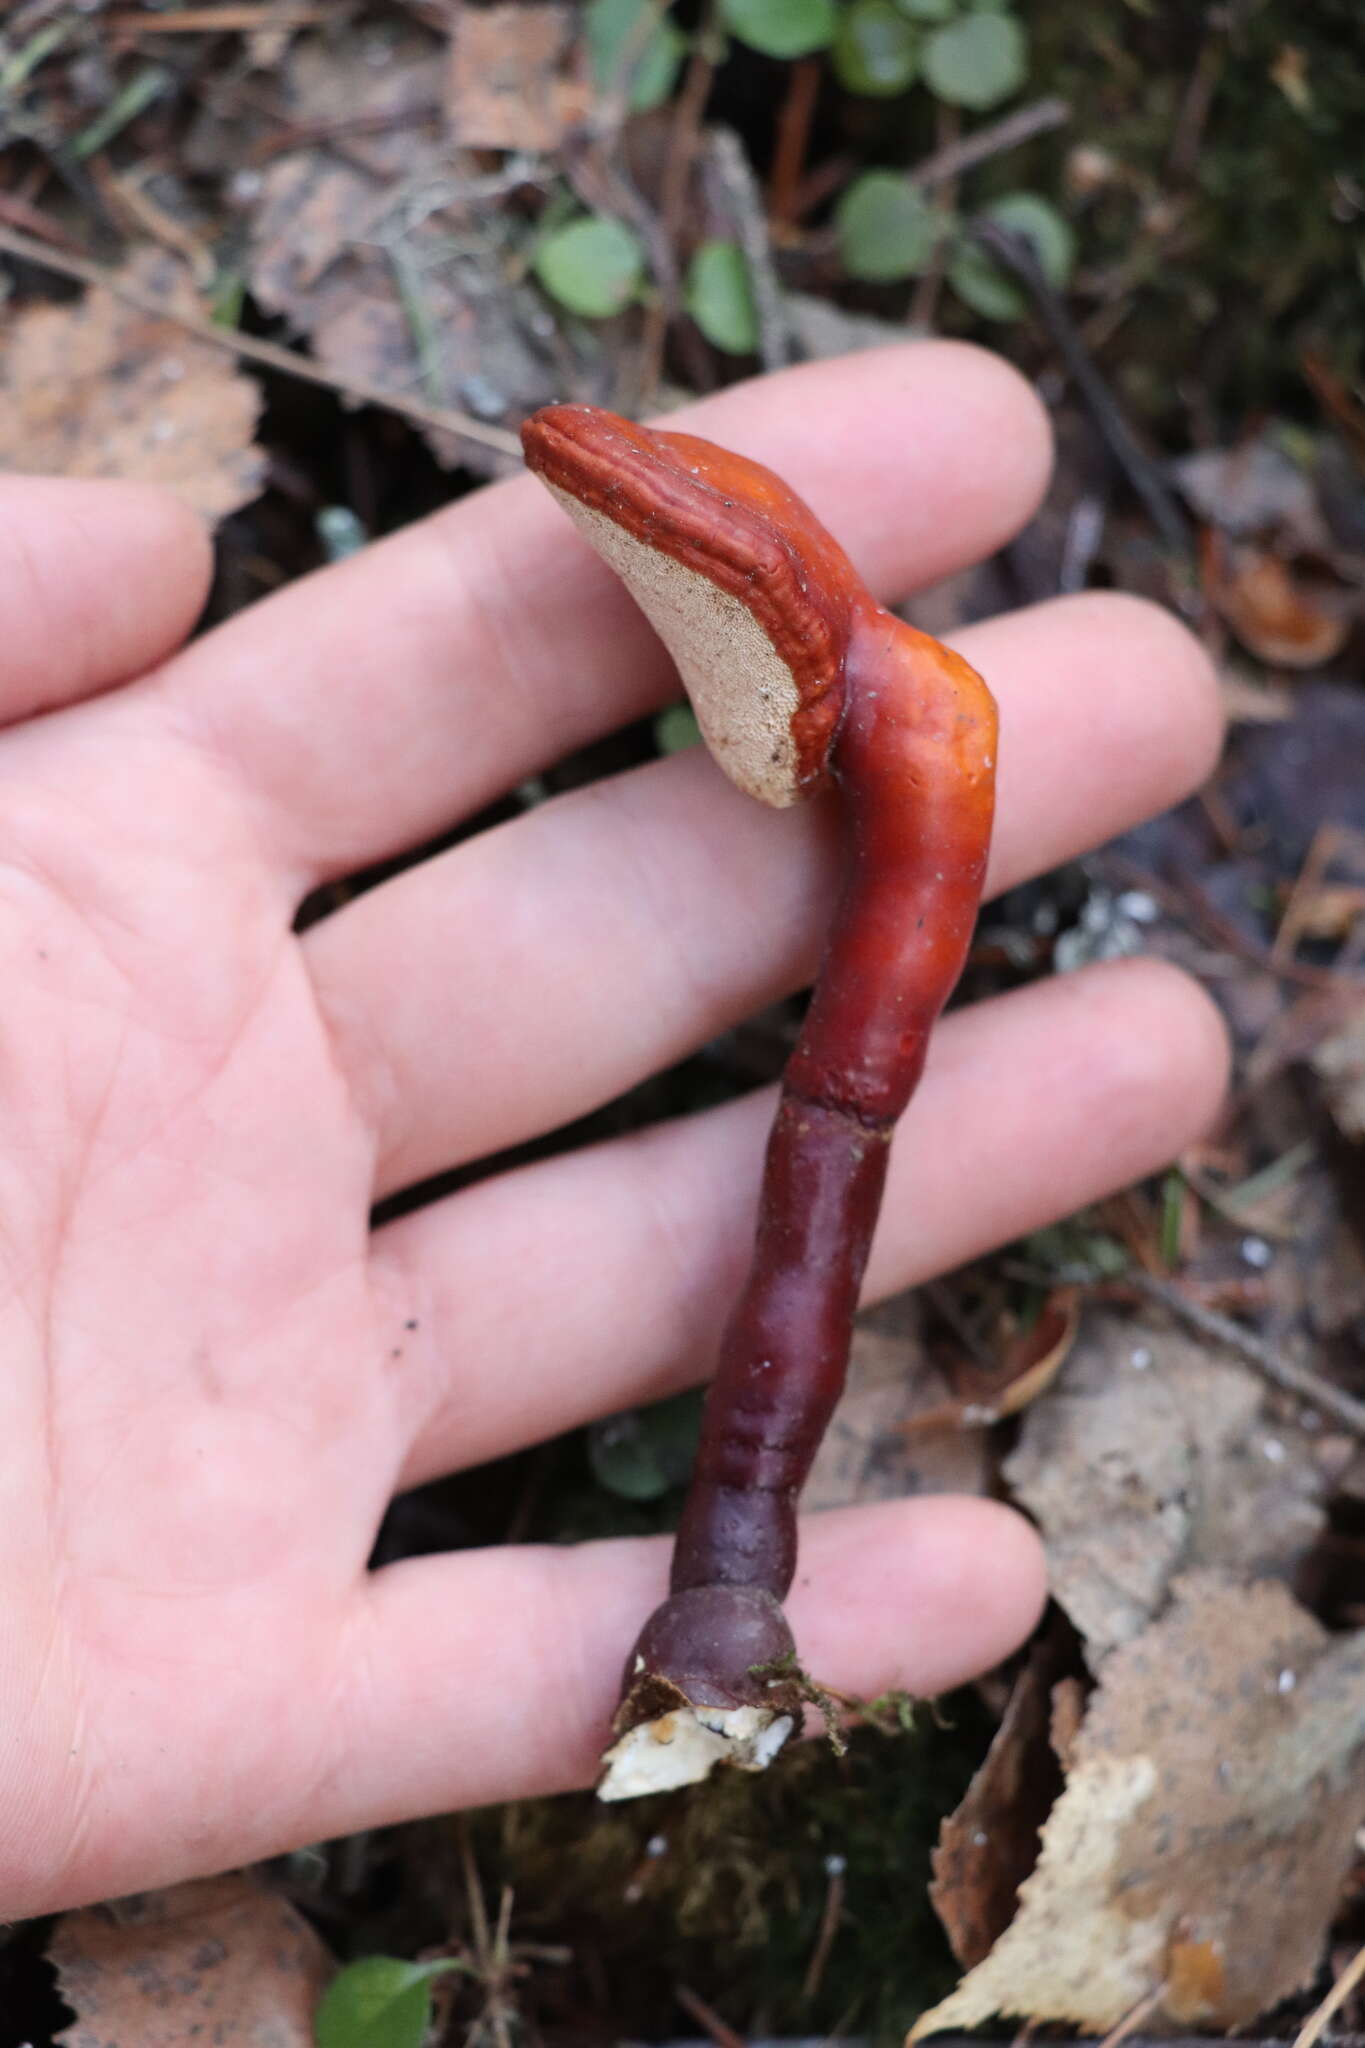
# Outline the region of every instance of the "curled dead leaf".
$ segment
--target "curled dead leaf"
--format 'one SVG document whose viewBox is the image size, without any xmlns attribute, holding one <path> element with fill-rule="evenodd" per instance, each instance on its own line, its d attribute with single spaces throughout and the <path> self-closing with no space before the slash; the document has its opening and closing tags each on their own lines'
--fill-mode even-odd
<svg viewBox="0 0 1365 2048">
<path fill-rule="evenodd" d="M 1059 1660 L 1054 1636 L 1040 1638 L 1015 1683 L 991 1745 L 957 1809 L 944 1819 L 933 1855 L 929 1896 L 958 1962 L 967 1969 L 982 1961 L 1013 1918 L 1020 1886 L 1036 1864 L 1040 1831 L 1062 1782 L 1050 1749 L 1051 1704 Z"/>
<path fill-rule="evenodd" d="M 1309 669 L 1323 664 L 1340 652 L 1350 634 L 1352 620 L 1346 608 L 1296 574 L 1282 558 L 1266 550 L 1240 550 L 1230 567 L 1215 579 L 1212 591 L 1215 603 L 1244 647 L 1272 668 Z"/>
<path fill-rule="evenodd" d="M 1157 2002 L 1173 2021 L 1235 2029 L 1313 1980 L 1365 1812 L 1365 1634 L 1333 1639 L 1275 1582 L 1240 1587 L 1220 1573 L 1198 1573 L 1177 1583 L 1169 1612 L 1109 1658 L 1077 1739 L 1067 1782 L 1044 1827 L 1037 1867 L 1021 1886 L 1016 1919 L 952 1994 L 920 2019 L 910 2038 L 974 2027 L 997 2013 L 1106 2031 L 1147 2000 Z"/>
<path fill-rule="evenodd" d="M 902 1426 L 907 1437 L 918 1437 L 946 1430 L 987 1427 L 1030 1406 L 1052 1384 L 1070 1352 L 1080 1325 L 1081 1297 L 1079 1288 L 1068 1286 L 1052 1290 L 1034 1323 L 1010 1345 L 998 1376 L 983 1380 L 970 1395 L 934 1404 L 909 1416 Z"/>
</svg>

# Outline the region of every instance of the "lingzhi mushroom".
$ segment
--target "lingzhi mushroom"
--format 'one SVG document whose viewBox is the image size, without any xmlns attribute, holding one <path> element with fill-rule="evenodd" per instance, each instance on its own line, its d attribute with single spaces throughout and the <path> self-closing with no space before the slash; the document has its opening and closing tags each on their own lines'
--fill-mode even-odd
<svg viewBox="0 0 1365 2048">
<path fill-rule="evenodd" d="M 841 811 L 846 878 L 801 1033 L 786 1067 L 766 1156 L 752 1266 L 723 1338 L 672 1562 L 670 1595 L 647 1621 L 630 1656 L 599 1795 L 612 1800 L 699 1780 L 720 1760 L 761 1770 L 801 1719 L 803 1692 L 782 1601 L 795 1573 L 798 1495 L 843 1385 L 859 1289 L 882 1194 L 891 1134 L 921 1075 L 929 1033 L 964 964 L 982 888 L 993 817 L 997 720 L 989 689 L 962 658 L 876 605 L 842 551 L 787 485 L 760 465 L 692 436 L 648 429 L 591 406 L 557 405 L 538 411 L 522 430 L 527 461 L 627 586 L 672 654 L 712 755 L 742 790 L 780 808 L 816 791 L 833 790 Z"/>
</svg>

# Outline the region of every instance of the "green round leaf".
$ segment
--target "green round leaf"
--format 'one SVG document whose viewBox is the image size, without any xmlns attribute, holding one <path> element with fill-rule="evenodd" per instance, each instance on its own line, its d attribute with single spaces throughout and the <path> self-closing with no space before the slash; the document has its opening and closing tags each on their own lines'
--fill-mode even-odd
<svg viewBox="0 0 1365 2048">
<path fill-rule="evenodd" d="M 685 287 L 685 306 L 706 337 L 717 348 L 734 355 L 750 355 L 757 347 L 758 329 L 748 267 L 738 243 L 717 239 L 701 243 L 690 262 Z"/>
<path fill-rule="evenodd" d="M 956 11 L 956 0 L 896 0 L 899 11 L 908 18 L 921 22 L 939 22 L 949 20 Z"/>
<path fill-rule="evenodd" d="M 685 750 L 700 742 L 700 729 L 694 712 L 689 703 L 679 703 L 670 706 L 656 715 L 654 722 L 654 738 L 660 753 L 665 755 Z"/>
<path fill-rule="evenodd" d="M 985 209 L 986 215 L 1011 231 L 1027 235 L 1043 273 L 1059 289 L 1069 281 L 1075 258 L 1074 236 L 1069 224 L 1049 202 L 1037 195 L 1021 192 L 1005 196 Z M 1021 317 L 1027 309 L 1027 296 L 984 247 L 966 235 L 954 252 L 947 271 L 948 281 L 966 303 L 985 318 L 1004 320 Z"/>
<path fill-rule="evenodd" d="M 935 96 L 950 104 L 978 111 L 993 107 L 1021 88 L 1027 74 L 1027 45 L 1023 30 L 1012 15 L 978 12 L 943 26 L 930 36 L 924 48 L 923 65 L 925 79 Z"/>
<path fill-rule="evenodd" d="M 431 2020 L 431 1980 L 465 1966 L 454 1958 L 424 1964 L 375 1955 L 343 1967 L 323 1995 L 313 2022 L 317 2048 L 420 2048 Z"/>
<path fill-rule="evenodd" d="M 583 216 L 547 234 L 540 240 L 534 255 L 534 271 L 547 292 L 569 311 L 587 318 L 604 318 L 622 311 L 637 295 L 644 271 L 643 250 L 633 233 L 621 222 L 606 216 Z"/>
<path fill-rule="evenodd" d="M 742 42 L 765 55 L 787 59 L 803 56 L 828 46 L 834 36 L 836 21 L 833 0 L 722 0 L 721 15 L 726 26 Z"/>
<path fill-rule="evenodd" d="M 638 1502 L 653 1501 L 688 1479 L 700 1431 L 702 1393 L 691 1390 L 651 1406 L 632 1410 L 595 1422 L 588 1431 L 588 1455 L 593 1474 L 600 1485 L 618 1497 Z"/>
<path fill-rule="evenodd" d="M 907 89 L 918 73 L 920 35 L 891 0 L 855 0 L 840 16 L 832 53 L 833 67 L 840 82 L 852 93 L 874 97 L 892 97 Z"/>
<path fill-rule="evenodd" d="M 863 174 L 846 189 L 838 204 L 835 218 L 843 264 L 852 277 L 872 282 L 892 282 L 920 272 L 930 258 L 942 231 L 942 219 L 906 177 L 883 170 Z"/>
<path fill-rule="evenodd" d="M 644 112 L 662 103 L 671 93 L 688 40 L 670 19 L 657 19 L 653 31 L 645 32 L 641 17 L 656 12 L 651 0 L 591 0 L 585 15 L 586 40 L 595 82 L 601 91 L 614 87 L 628 51 L 634 52 L 630 65 L 627 102 L 631 112 Z"/>
</svg>

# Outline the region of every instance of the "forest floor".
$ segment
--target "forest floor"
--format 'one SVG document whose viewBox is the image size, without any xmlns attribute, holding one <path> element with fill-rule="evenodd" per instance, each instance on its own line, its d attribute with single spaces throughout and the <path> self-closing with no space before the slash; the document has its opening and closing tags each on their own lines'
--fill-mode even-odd
<svg viewBox="0 0 1365 2048">
<path fill-rule="evenodd" d="M 1180 962 L 1216 995 L 1237 1049 L 1234 1091 L 1220 1129 L 1161 1176 L 863 1318 L 846 1401 L 812 1484 L 816 1506 L 950 1488 L 1014 1499 L 1044 1533 L 1055 1599 L 1035 1640 L 1012 1666 L 949 1701 L 865 1707 L 843 1755 L 813 1739 L 771 1772 L 608 1812 L 585 1793 L 327 1843 L 202 1891 L 15 1928 L 0 1948 L 0 2046 L 197 2039 L 193 1968 L 168 2021 L 137 2018 L 146 1965 L 214 1937 L 259 2000 L 227 2042 L 307 2042 L 310 2025 L 268 1987 L 287 1935 L 327 1969 L 372 1956 L 460 1966 L 404 1979 L 381 2020 L 339 2022 L 331 2046 L 822 2038 L 892 2041 L 969 1973 L 943 2024 L 961 2030 L 998 2011 L 1083 2029 L 1290 2038 L 1337 1983 L 1325 2040 L 1365 2038 L 1365 1173 L 1365 184 L 1365 83 L 1353 0 L 980 5 L 962 0 L 597 1 L 583 6 L 14 0 L 0 22 L 0 465 L 150 477 L 180 488 L 217 526 L 218 570 L 207 622 L 513 468 L 519 421 L 566 395 L 645 415 L 761 370 L 927 331 L 985 340 L 1032 378 L 1053 416 L 1060 456 L 1044 509 L 1001 555 L 925 595 L 911 617 L 941 635 L 1000 608 L 1093 586 L 1137 591 L 1176 608 L 1215 660 L 1231 730 L 1215 777 L 1181 809 L 986 909 L 962 993 L 970 999 L 1139 950 Z M 386 1519 L 376 1560 L 526 1537 L 554 1541 L 670 1527 L 698 1421 L 691 1394 L 404 1496 Z M 801 1013 L 786 1002 L 550 1142 L 564 1146 L 723 1099 L 778 1073 Z M 687 717 L 670 711 L 558 765 L 467 829 L 688 742 Z M 1114 1793 L 1147 1771 L 1165 1786 L 1160 1839 Z M 167 362 L 175 363 L 177 433 L 163 431 Z M 1214 1811 L 1209 1774 L 1238 1785 Z"/>
</svg>

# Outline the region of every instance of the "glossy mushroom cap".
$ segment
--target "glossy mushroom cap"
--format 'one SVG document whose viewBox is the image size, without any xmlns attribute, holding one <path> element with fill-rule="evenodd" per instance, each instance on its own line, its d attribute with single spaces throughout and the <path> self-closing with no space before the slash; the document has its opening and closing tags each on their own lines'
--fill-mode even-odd
<svg viewBox="0 0 1365 2048">
<path fill-rule="evenodd" d="M 820 782 L 842 705 L 843 669 L 855 616 L 873 608 L 851 563 L 796 494 L 763 466 L 687 435 L 653 431 L 588 405 L 558 405 L 537 412 L 522 429 L 526 459 L 625 584 L 673 656 L 710 750 L 733 782 L 763 802 L 783 808 Z"/>
</svg>

